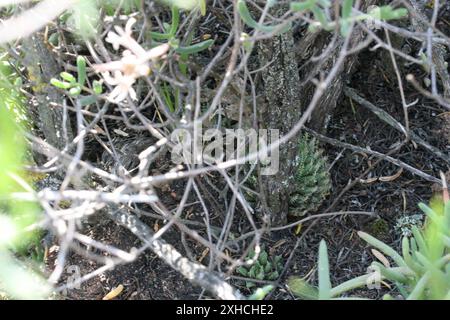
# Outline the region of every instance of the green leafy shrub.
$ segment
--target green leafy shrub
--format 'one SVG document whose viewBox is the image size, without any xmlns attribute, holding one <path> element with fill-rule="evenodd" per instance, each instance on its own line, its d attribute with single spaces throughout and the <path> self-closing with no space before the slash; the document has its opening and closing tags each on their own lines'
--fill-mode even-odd
<svg viewBox="0 0 450 320">
<path fill-rule="evenodd" d="M 237 272 L 243 276 L 246 277 L 258 280 L 263 280 L 274 281 L 279 277 L 283 267 L 282 262 L 282 257 L 278 255 L 272 258 L 268 254 L 263 247 L 260 254 L 251 266 L 247 267 L 242 266 L 237 269 Z M 252 250 L 249 255 L 246 259 L 246 262 L 252 261 L 256 257 L 256 253 Z M 246 281 L 246 287 L 250 288 L 255 286 L 255 283 L 251 281 Z"/>
</svg>

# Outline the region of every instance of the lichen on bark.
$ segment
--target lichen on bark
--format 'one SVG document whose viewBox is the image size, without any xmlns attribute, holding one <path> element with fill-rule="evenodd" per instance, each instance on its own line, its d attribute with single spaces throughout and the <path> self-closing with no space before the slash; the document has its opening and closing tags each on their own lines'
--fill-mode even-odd
<svg viewBox="0 0 450 320">
<path fill-rule="evenodd" d="M 28 38 L 23 41 L 23 50 L 25 54 L 23 64 L 26 66 L 29 77 L 32 82 L 32 89 L 34 93 L 34 97 L 30 102 L 32 111 L 31 112 L 33 120 L 36 125 L 42 133 L 48 143 L 61 150 L 72 141 L 73 136 L 69 118 L 68 118 L 64 129 L 63 109 L 57 106 L 63 105 L 63 96 L 57 89 L 50 84 L 50 79 L 58 75 L 60 71 L 57 63 L 49 49 L 47 48 L 43 39 L 39 35 L 35 35 Z"/>
<path fill-rule="evenodd" d="M 261 122 L 268 129 L 278 129 L 281 136 L 286 134 L 301 117 L 301 107 L 298 86 L 300 81 L 294 51 L 294 42 L 292 29 L 267 40 L 260 41 L 257 48 L 260 66 L 264 67 L 262 71 L 263 87 L 267 105 L 267 110 L 263 113 Z M 297 141 L 293 139 L 280 146 L 279 155 L 279 171 L 274 175 L 263 177 L 263 190 L 266 194 L 267 203 L 272 225 L 283 225 L 287 220 L 289 201 L 289 195 L 295 187 L 294 175 L 295 165 L 295 160 L 298 148 Z M 280 6 L 273 9 L 274 16 L 280 16 L 284 9 Z"/>
</svg>

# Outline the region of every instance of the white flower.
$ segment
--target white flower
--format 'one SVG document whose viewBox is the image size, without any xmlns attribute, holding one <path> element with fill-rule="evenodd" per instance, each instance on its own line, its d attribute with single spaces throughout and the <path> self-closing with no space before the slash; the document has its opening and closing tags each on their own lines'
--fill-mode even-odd
<svg viewBox="0 0 450 320">
<path fill-rule="evenodd" d="M 115 87 L 108 96 L 108 99 L 115 103 L 118 103 L 126 99 L 128 95 L 134 100 L 137 100 L 136 92 L 132 86 L 135 82 L 135 78 L 128 76 L 124 75 L 121 71 L 115 71 L 113 78 L 109 72 L 102 73 L 102 75 L 105 80 L 105 82 Z"/>
<path fill-rule="evenodd" d="M 137 99 L 135 90 L 132 87 L 137 78 L 149 75 L 150 71 L 149 61 L 155 62 L 165 56 L 170 47 L 168 44 L 162 44 L 148 51 L 141 47 L 132 36 L 132 27 L 136 20 L 132 18 L 127 21 L 124 31 L 120 26 L 115 26 L 116 33 L 112 31 L 109 32 L 105 40 L 113 45 L 113 47 L 116 51 L 121 46 L 127 49 L 123 51 L 122 58 L 118 61 L 114 61 L 102 64 L 98 64 L 93 66 L 96 72 L 102 73 L 107 83 L 115 87 L 108 97 L 110 99 L 116 103 L 126 99 L 128 93 L 133 100 Z M 113 77 L 109 72 L 113 72 Z"/>
<path fill-rule="evenodd" d="M 124 50 L 122 59 L 118 61 L 114 61 L 107 63 L 103 64 L 95 65 L 94 66 L 95 71 L 100 73 L 110 71 L 121 71 L 125 76 L 129 76 L 135 78 L 149 75 L 150 69 L 147 63 L 142 63 L 138 58 L 138 57 L 133 54 L 128 50 Z"/>
<path fill-rule="evenodd" d="M 134 18 L 130 18 L 127 22 L 124 31 L 121 27 L 117 26 L 114 27 L 117 33 L 110 31 L 107 36 L 105 40 L 113 45 L 114 50 L 118 50 L 120 46 L 122 46 L 130 50 L 137 56 L 144 56 L 146 52 L 136 41 L 132 36 L 132 27 L 136 21 Z"/>
</svg>

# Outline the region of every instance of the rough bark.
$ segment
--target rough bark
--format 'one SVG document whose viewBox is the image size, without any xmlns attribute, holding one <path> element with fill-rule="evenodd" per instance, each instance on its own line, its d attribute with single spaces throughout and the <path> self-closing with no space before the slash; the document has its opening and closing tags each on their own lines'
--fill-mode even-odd
<svg viewBox="0 0 450 320">
<path fill-rule="evenodd" d="M 294 40 L 292 30 L 259 43 L 258 52 L 260 66 L 266 66 L 262 72 L 262 76 L 267 108 L 262 116 L 261 123 L 268 129 L 279 129 L 281 136 L 286 134 L 300 118 L 301 114 L 300 93 L 298 89 L 300 81 L 297 64 L 294 52 Z M 298 148 L 298 142 L 294 139 L 281 146 L 279 152 L 279 169 L 276 175 L 264 177 L 264 184 L 267 202 L 270 212 L 272 225 L 280 225 L 285 223 L 287 219 L 290 192 L 295 186 L 292 174 L 296 167 L 295 160 Z M 278 9 L 278 13 L 283 10 Z"/>
<path fill-rule="evenodd" d="M 306 32 L 296 44 L 295 52 L 299 61 L 301 80 L 301 85 L 299 88 L 301 95 L 302 111 L 307 107 L 315 89 L 315 85 L 310 81 L 314 78 L 320 78 L 320 75 L 327 75 L 333 67 L 337 58 L 341 51 L 344 41 L 342 37 L 337 38 L 331 50 L 328 47 L 332 41 L 333 34 L 325 31 L 314 33 Z M 325 91 L 320 101 L 314 111 L 308 123 L 308 127 L 319 132 L 325 132 L 329 121 L 339 100 L 342 95 L 343 87 L 345 80 L 350 78 L 355 69 L 358 61 L 358 54 L 348 56 L 343 66 Z M 350 48 L 355 47 L 364 40 L 365 34 L 361 28 L 356 25 L 351 36 Z M 364 12 L 369 7 L 377 3 L 377 0 L 362 1 L 360 10 Z M 314 62 L 310 59 L 314 57 L 321 57 Z M 321 56 L 326 50 L 330 50 L 323 58 Z"/>
<path fill-rule="evenodd" d="M 27 69 L 32 85 L 34 96 L 30 103 L 31 114 L 37 115 L 34 118 L 35 123 L 44 136 L 46 141 L 53 146 L 61 150 L 67 143 L 72 141 L 73 137 L 72 130 L 70 124 L 70 119 L 67 119 L 66 132 L 68 141 L 66 141 L 63 125 L 63 109 L 54 105 L 63 105 L 63 96 L 57 89 L 50 84 L 51 77 L 58 77 L 60 70 L 57 63 L 52 54 L 45 44 L 44 39 L 37 34 L 28 38 L 23 41 L 23 51 L 25 55 L 23 62 Z"/>
<path fill-rule="evenodd" d="M 311 80 L 329 72 L 333 67 L 344 43 L 344 39 L 338 38 L 331 49 L 327 47 L 332 43 L 332 34 L 326 31 L 313 33 L 306 32 L 298 43 L 294 43 L 292 30 L 259 43 L 258 52 L 260 67 L 266 66 L 262 72 L 263 86 L 267 104 L 267 108 L 262 117 L 262 123 L 268 128 L 280 130 L 280 136 L 286 134 L 300 118 L 302 111 L 308 106 L 315 89 L 315 85 Z M 278 174 L 266 177 L 264 185 L 268 207 L 270 211 L 272 225 L 281 225 L 286 222 L 289 211 L 289 196 L 296 187 L 296 181 L 293 181 L 298 145 L 297 139 L 293 139 L 286 144 L 280 147 L 280 164 Z M 308 126 L 316 131 L 324 132 L 343 90 L 343 83 L 351 74 L 357 61 L 357 54 L 349 56 L 341 69 L 326 90 L 311 116 Z M 364 34 L 361 28 L 356 27 L 352 34 L 351 47 L 356 45 L 364 39 Z M 364 2 L 361 9 L 364 10 L 377 1 L 373 0 Z M 329 50 L 323 57 L 312 62 L 311 58 L 320 56 L 325 50 Z M 283 11 L 278 7 L 272 15 L 280 16 Z"/>
</svg>

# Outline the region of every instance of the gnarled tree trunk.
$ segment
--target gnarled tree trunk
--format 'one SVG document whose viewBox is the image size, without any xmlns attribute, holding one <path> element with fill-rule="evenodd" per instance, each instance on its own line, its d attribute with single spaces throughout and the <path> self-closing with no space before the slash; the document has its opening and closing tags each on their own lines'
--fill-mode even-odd
<svg viewBox="0 0 450 320">
<path fill-rule="evenodd" d="M 262 118 L 262 122 L 267 128 L 280 130 L 280 136 L 286 134 L 300 118 L 303 111 L 309 104 L 315 89 L 315 84 L 310 80 L 327 74 L 332 69 L 344 43 L 343 37 L 333 42 L 331 33 L 324 31 L 313 33 L 305 31 L 298 43 L 294 43 L 293 30 L 282 34 L 260 42 L 258 48 L 260 67 L 264 67 L 262 74 L 263 83 L 267 106 Z M 273 225 L 281 225 L 286 223 L 289 207 L 289 196 L 295 188 L 294 173 L 296 166 L 295 160 L 297 155 L 298 145 L 298 139 L 293 139 L 280 147 L 279 171 L 276 175 L 264 177 L 264 185 L 268 207 Z M 323 94 L 310 119 L 308 127 L 321 132 L 325 131 L 329 120 L 341 96 L 345 79 L 350 77 L 358 58 L 357 53 L 348 57 L 343 66 Z M 354 47 L 364 39 L 364 33 L 360 27 L 355 26 L 349 47 Z M 363 2 L 361 10 L 365 10 L 371 5 L 375 4 L 376 0 Z M 283 11 L 279 8 L 273 10 L 272 14 L 279 17 Z M 323 57 L 311 61 L 311 57 L 319 57 L 323 53 Z M 331 42 L 333 47 L 328 48 Z"/>
<path fill-rule="evenodd" d="M 25 56 L 23 62 L 27 69 L 29 76 L 33 83 L 34 98 L 30 102 L 31 114 L 35 115 L 33 120 L 49 144 L 61 150 L 69 143 L 72 142 L 73 135 L 69 117 L 64 124 L 63 110 L 61 107 L 63 103 L 63 96 L 57 89 L 50 84 L 51 77 L 58 77 L 60 70 L 58 65 L 51 52 L 42 38 L 37 34 L 28 38 L 23 41 L 23 49 Z"/>
</svg>

